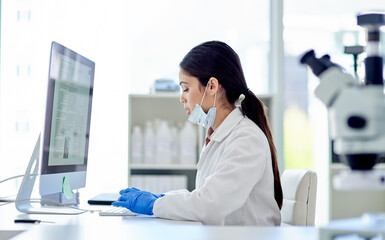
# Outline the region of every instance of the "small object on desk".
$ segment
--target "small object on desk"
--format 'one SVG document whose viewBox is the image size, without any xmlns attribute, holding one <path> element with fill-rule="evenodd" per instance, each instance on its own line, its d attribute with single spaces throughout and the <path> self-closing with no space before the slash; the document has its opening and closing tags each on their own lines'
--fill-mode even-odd
<svg viewBox="0 0 385 240">
<path fill-rule="evenodd" d="M 44 223 L 54 223 L 56 222 L 44 221 L 43 221 L 35 219 L 15 219 L 14 222 L 17 223 L 31 223 L 35 224 Z"/>
<path fill-rule="evenodd" d="M 100 216 L 136 216 L 137 214 L 133 212 L 126 208 L 122 207 L 114 206 L 112 206 L 107 209 L 103 210 L 100 212 L 99 213 Z"/>
<path fill-rule="evenodd" d="M 93 205 L 111 205 L 113 201 L 114 202 L 117 201 L 120 196 L 120 194 L 118 193 L 102 193 L 88 200 L 88 204 Z"/>
</svg>

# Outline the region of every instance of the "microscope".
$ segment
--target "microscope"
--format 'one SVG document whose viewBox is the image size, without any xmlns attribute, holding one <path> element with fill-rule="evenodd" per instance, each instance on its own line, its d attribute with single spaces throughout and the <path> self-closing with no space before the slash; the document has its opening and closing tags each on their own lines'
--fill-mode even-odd
<svg viewBox="0 0 385 240">
<path fill-rule="evenodd" d="M 320 79 L 320 83 L 315 90 L 315 94 L 325 105 L 328 111 L 329 133 L 331 139 L 334 143 L 334 150 L 341 160 L 350 167 L 349 171 L 343 172 L 333 177 L 333 184 L 335 188 L 340 190 L 379 189 L 385 189 L 385 173 L 372 170 L 379 157 L 385 153 L 385 101 L 383 75 L 383 59 L 380 54 L 380 27 L 385 25 L 385 14 L 375 13 L 357 15 L 357 24 L 366 30 L 367 36 L 366 57 L 364 61 L 365 67 L 365 80 L 362 82 L 348 74 L 338 65 L 332 62 L 329 55 L 325 55 L 320 58 L 316 58 L 314 50 L 310 50 L 302 56 L 300 62 L 309 66 L 315 75 Z"/>
</svg>

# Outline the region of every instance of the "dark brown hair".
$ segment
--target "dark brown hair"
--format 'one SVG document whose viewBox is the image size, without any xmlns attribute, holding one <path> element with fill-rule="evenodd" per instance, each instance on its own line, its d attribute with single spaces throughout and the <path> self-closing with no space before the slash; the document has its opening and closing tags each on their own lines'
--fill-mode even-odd
<svg viewBox="0 0 385 240">
<path fill-rule="evenodd" d="M 180 63 L 180 67 L 188 74 L 199 79 L 202 85 L 206 86 L 210 77 L 215 77 L 224 89 L 227 99 L 230 104 L 234 104 L 241 94 L 245 94 L 245 99 L 242 101 L 241 106 L 242 113 L 254 122 L 263 132 L 266 136 L 270 147 L 270 151 L 272 159 L 272 166 L 274 177 L 274 191 L 275 199 L 280 209 L 282 206 L 283 196 L 277 159 L 277 155 L 266 113 L 267 108 L 263 103 L 253 92 L 248 89 L 245 79 L 240 60 L 236 52 L 225 43 L 218 41 L 210 41 L 201 44 L 193 48 L 184 58 Z"/>
</svg>

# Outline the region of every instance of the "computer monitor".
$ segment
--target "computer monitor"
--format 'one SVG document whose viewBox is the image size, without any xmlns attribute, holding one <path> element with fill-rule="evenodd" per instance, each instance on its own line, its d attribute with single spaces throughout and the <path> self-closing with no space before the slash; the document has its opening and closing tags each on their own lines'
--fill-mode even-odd
<svg viewBox="0 0 385 240">
<path fill-rule="evenodd" d="M 89 137 L 92 103 L 94 79 L 95 63 L 79 54 L 53 41 L 51 47 L 45 119 L 43 132 L 38 138 L 16 200 L 16 207 L 19 211 L 27 213 L 43 213 L 76 214 L 82 212 L 75 209 L 58 209 L 32 206 L 31 195 L 40 164 L 40 194 L 42 198 L 42 203 L 49 204 L 53 199 L 57 202 L 64 202 L 65 188 L 72 194 L 72 189 L 85 188 L 88 157 Z M 68 203 L 78 203 L 73 201 Z"/>
<path fill-rule="evenodd" d="M 56 42 L 52 42 L 50 60 L 46 107 L 45 121 L 43 134 L 40 184 L 40 195 L 48 197 L 50 194 L 61 193 L 63 189 L 63 182 L 66 181 L 72 189 L 77 189 L 85 187 L 88 156 L 89 138 L 93 91 L 95 63 L 88 59 Z"/>
</svg>

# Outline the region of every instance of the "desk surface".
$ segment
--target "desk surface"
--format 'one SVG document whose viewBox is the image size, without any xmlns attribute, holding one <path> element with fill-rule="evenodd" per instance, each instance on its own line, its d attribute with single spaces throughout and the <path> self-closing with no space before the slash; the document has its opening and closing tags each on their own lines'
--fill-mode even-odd
<svg viewBox="0 0 385 240">
<path fill-rule="evenodd" d="M 0 207 L 0 240 L 8 239 L 14 236 L 14 240 L 29 239 L 53 239 L 57 240 L 78 239 L 117 239 L 154 240 L 165 239 L 169 240 L 178 239 L 182 239 L 186 240 L 191 239 L 219 239 L 223 240 L 230 239 L 261 239 L 265 240 L 274 239 L 285 239 L 308 240 L 317 239 L 317 229 L 309 227 L 236 227 L 204 226 L 199 223 L 182 221 L 174 221 L 142 215 L 123 217 L 102 217 L 96 212 L 70 216 L 62 215 L 56 215 L 24 214 L 17 211 L 13 203 Z M 27 218 L 38 219 L 44 221 L 50 221 L 55 223 L 26 224 L 14 223 L 16 218 Z M 96 210 L 104 207 L 102 206 L 82 206 Z"/>
</svg>

